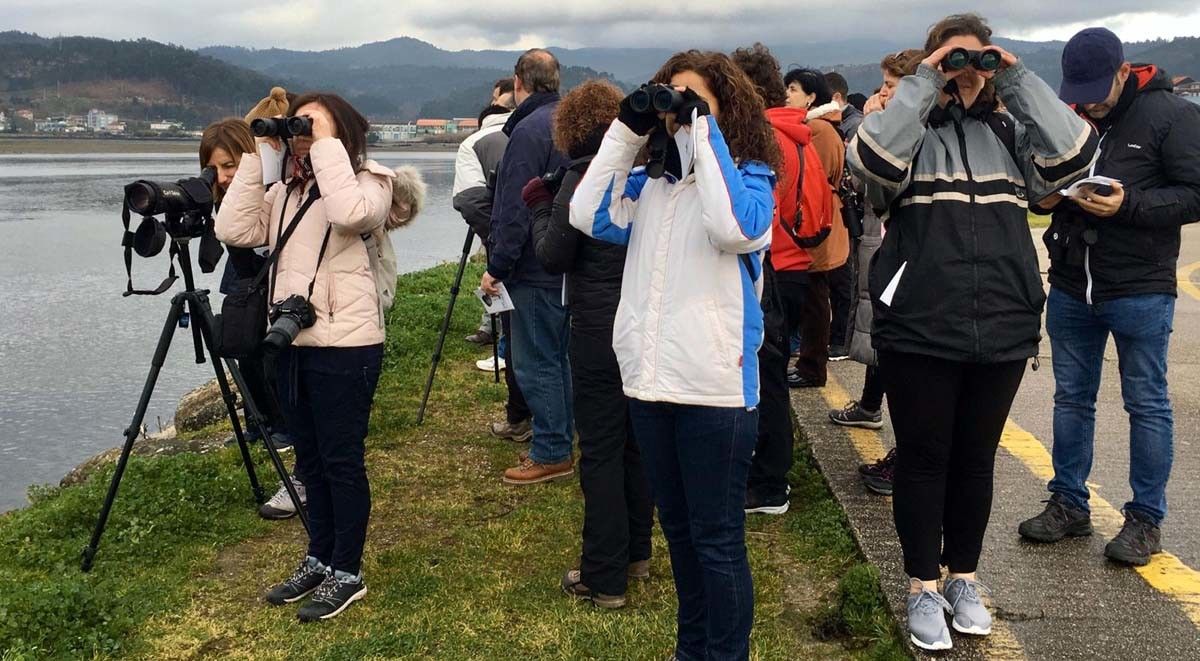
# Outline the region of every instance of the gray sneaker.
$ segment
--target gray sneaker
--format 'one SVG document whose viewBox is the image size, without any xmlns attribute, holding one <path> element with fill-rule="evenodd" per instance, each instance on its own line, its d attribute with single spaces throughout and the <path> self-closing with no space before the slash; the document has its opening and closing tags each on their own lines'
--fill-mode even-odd
<svg viewBox="0 0 1200 661">
<path fill-rule="evenodd" d="M 923 590 L 918 593 L 909 595 L 907 601 L 908 627 L 912 644 L 924 650 L 934 651 L 951 649 L 952 645 L 949 629 L 946 623 L 945 613 L 953 613 L 953 609 L 943 596 L 931 590 Z"/>
<path fill-rule="evenodd" d="M 290 518 L 296 515 L 296 509 L 285 487 L 281 484 L 276 493 L 265 503 L 259 508 L 259 514 L 261 518 L 269 520 L 281 520 Z M 302 506 L 306 505 L 306 487 L 292 475 L 290 478 L 296 490 Z"/>
<path fill-rule="evenodd" d="M 978 582 L 960 578 L 951 578 L 946 581 L 943 587 L 945 598 L 951 605 L 953 610 L 952 627 L 959 633 L 984 636 L 991 633 L 992 616 L 982 601 L 980 592 L 991 595 L 990 589 Z"/>
</svg>

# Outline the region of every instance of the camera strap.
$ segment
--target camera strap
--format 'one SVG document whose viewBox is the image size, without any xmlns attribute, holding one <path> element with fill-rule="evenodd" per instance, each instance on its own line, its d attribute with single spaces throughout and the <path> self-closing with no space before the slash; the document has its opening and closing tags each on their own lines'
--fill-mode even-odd
<svg viewBox="0 0 1200 661">
<path fill-rule="evenodd" d="M 277 275 L 277 271 L 272 268 L 278 260 L 286 243 L 291 237 L 301 220 L 315 201 L 320 197 L 320 189 L 314 180 L 308 197 L 298 210 L 285 231 L 283 227 L 283 220 L 286 215 L 288 198 L 290 198 L 291 188 L 286 190 L 284 203 L 280 216 L 279 231 L 275 247 L 268 256 L 267 260 L 251 283 L 250 288 L 255 290 L 263 282 L 268 272 L 272 273 L 268 293 L 268 304 L 273 298 Z"/>
<path fill-rule="evenodd" d="M 172 287 L 178 278 L 175 269 L 175 259 L 178 252 L 177 247 L 174 241 L 170 241 L 169 254 L 170 266 L 168 275 L 156 289 L 150 290 L 137 290 L 132 287 L 132 257 L 135 233 L 130 231 L 131 212 L 127 203 L 123 203 L 122 220 L 125 229 L 122 240 L 122 245 L 124 249 L 124 259 L 127 276 L 127 289 L 121 296 L 126 297 L 133 295 L 160 295 Z"/>
<path fill-rule="evenodd" d="M 308 300 L 311 302 L 318 272 L 322 261 L 327 249 L 331 234 L 332 224 L 327 224 L 326 230 L 319 252 L 317 261 L 314 270 L 314 274 L 308 288 Z"/>
</svg>

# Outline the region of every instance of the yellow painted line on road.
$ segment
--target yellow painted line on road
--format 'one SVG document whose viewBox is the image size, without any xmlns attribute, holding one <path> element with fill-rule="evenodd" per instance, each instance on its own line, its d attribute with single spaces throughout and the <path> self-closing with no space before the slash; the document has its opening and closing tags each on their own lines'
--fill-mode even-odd
<svg viewBox="0 0 1200 661">
<path fill-rule="evenodd" d="M 989 660 L 1002 661 L 1024 661 L 1028 658 L 1021 644 L 1005 621 L 994 618 L 992 632 L 985 640 L 986 656 Z M 886 453 L 879 433 L 871 430 L 849 427 L 843 428 L 856 452 L 864 462 L 874 462 L 883 457 Z M 841 409 L 852 399 L 835 377 L 830 373 L 827 378 L 827 384 L 821 391 L 824 400 L 831 409 Z"/>
<path fill-rule="evenodd" d="M 1185 564 L 1175 555 L 1165 552 L 1153 556 L 1149 565 L 1133 568 L 1149 585 L 1177 602 L 1191 621 L 1200 629 L 1200 573 Z M 1038 439 L 1009 419 L 1001 438 L 1001 446 L 1021 462 L 1040 480 L 1049 481 L 1054 475 L 1051 455 Z M 1120 511 L 1099 495 L 1095 487 L 1089 484 L 1093 523 L 1098 531 L 1108 537 L 1116 536 L 1125 519 Z M 1194 295 L 1200 301 L 1200 289 Z"/>
<path fill-rule="evenodd" d="M 1177 273 L 1178 285 L 1180 290 L 1186 293 L 1194 299 L 1200 301 L 1200 287 L 1192 281 L 1192 275 L 1200 270 L 1200 261 L 1180 268 Z"/>
</svg>

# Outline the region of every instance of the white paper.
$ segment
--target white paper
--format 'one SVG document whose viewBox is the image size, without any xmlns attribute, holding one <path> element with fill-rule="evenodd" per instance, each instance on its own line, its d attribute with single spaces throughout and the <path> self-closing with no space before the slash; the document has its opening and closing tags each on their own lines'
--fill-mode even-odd
<svg viewBox="0 0 1200 661">
<path fill-rule="evenodd" d="M 680 171 L 685 178 L 691 171 L 693 166 L 695 153 L 695 135 L 693 129 L 699 117 L 698 111 L 693 110 L 692 117 L 692 124 L 682 127 L 676 131 L 674 137 L 678 150 L 681 168 Z"/>
<path fill-rule="evenodd" d="M 1082 198 L 1092 187 L 1109 186 L 1115 183 L 1120 183 L 1118 180 L 1103 176 L 1097 175 L 1085 178 L 1074 183 L 1068 188 L 1060 190 L 1060 194 L 1069 198 Z"/>
<path fill-rule="evenodd" d="M 513 302 L 503 283 L 498 283 L 496 287 L 499 293 L 498 295 L 490 295 L 484 292 L 481 288 L 476 288 L 475 293 L 476 297 L 481 301 L 487 313 L 492 314 L 497 314 L 515 309 Z"/>
<path fill-rule="evenodd" d="M 903 262 L 882 293 L 880 297 L 880 302 L 890 307 L 897 289 L 906 267 L 907 262 Z"/>
<path fill-rule="evenodd" d="M 284 160 L 284 153 L 277 150 L 267 142 L 259 142 L 259 152 L 262 164 L 262 174 L 264 186 L 269 186 L 281 180 L 282 171 Z"/>
</svg>

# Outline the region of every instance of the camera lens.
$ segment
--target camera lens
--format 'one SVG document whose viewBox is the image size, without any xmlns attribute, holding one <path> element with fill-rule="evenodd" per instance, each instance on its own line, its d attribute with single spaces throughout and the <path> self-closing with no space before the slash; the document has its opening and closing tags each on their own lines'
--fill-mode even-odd
<svg viewBox="0 0 1200 661">
<path fill-rule="evenodd" d="M 270 352 L 277 353 L 293 343 L 301 330 L 300 320 L 294 314 L 283 314 L 278 317 L 269 329 L 263 341 L 264 349 Z"/>
<path fill-rule="evenodd" d="M 999 52 L 995 50 L 985 50 L 978 56 L 977 63 L 980 71 L 994 71 L 998 69 L 1001 63 L 1001 56 Z"/>
<path fill-rule="evenodd" d="M 126 198 L 129 208 L 140 215 L 147 216 L 159 213 L 158 208 L 158 193 L 154 186 L 144 181 L 138 181 L 128 187 L 126 193 Z"/>
<path fill-rule="evenodd" d="M 956 71 L 962 69 L 970 64 L 971 57 L 967 50 L 960 48 L 955 48 L 943 59 L 943 68 L 950 71 Z"/>
</svg>

